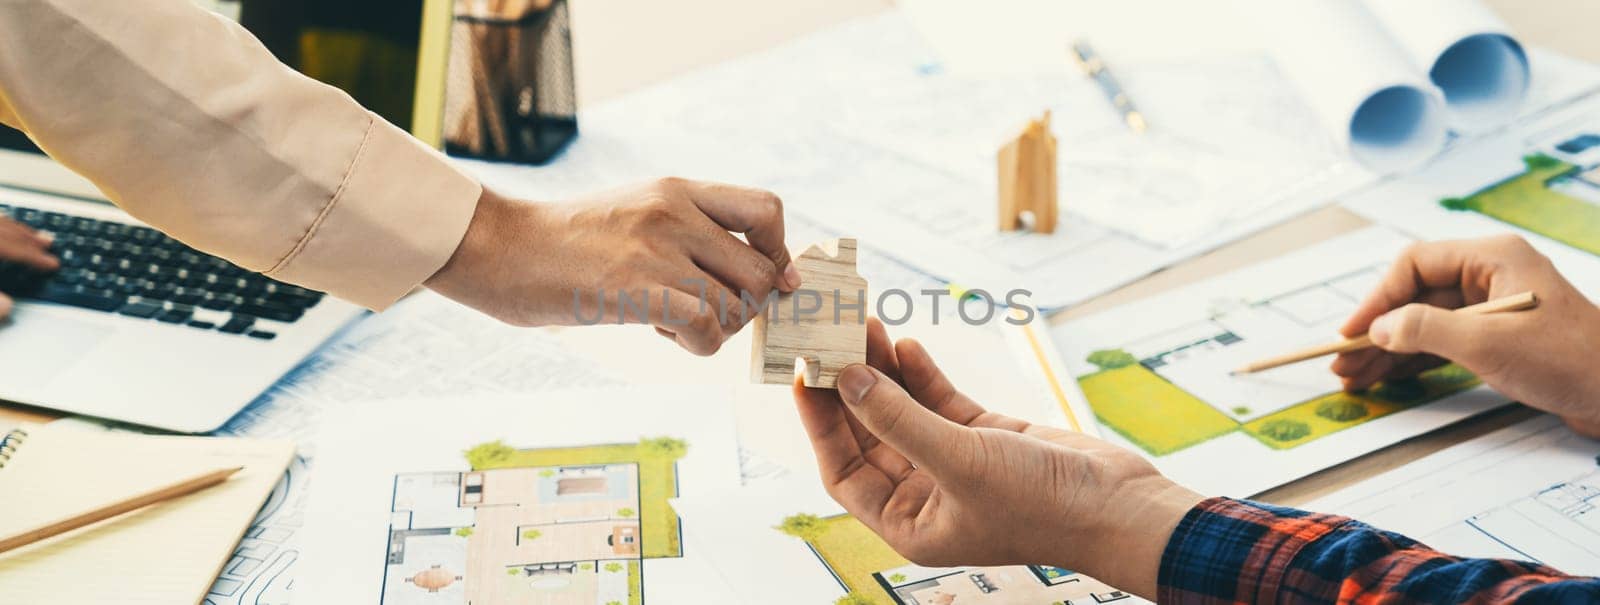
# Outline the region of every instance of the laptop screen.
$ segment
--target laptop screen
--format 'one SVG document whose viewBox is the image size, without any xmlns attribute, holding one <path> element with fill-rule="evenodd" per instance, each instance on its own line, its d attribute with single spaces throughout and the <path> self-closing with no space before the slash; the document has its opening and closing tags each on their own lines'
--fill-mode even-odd
<svg viewBox="0 0 1600 605">
<path fill-rule="evenodd" d="M 449 0 L 194 0 L 199 4 L 238 21 L 258 37 L 280 60 L 307 75 L 346 91 L 364 106 L 431 145 L 440 145 L 445 55 L 447 51 L 450 13 Z M 40 154 L 39 149 L 22 133 L 0 124 L 0 148 Z"/>
</svg>

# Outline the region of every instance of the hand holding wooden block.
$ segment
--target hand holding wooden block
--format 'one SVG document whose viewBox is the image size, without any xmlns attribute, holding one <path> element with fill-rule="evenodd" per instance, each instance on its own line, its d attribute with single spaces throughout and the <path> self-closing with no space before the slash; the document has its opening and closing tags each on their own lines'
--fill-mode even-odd
<svg viewBox="0 0 1600 605">
<path fill-rule="evenodd" d="M 856 241 L 847 237 L 811 246 L 793 260 L 804 282 L 798 291 L 777 296 L 774 303 L 754 320 L 751 375 L 755 383 L 790 385 L 794 379 L 796 360 L 803 360 L 805 365 L 804 383 L 807 387 L 834 388 L 838 374 L 846 365 L 865 362 L 867 299 L 867 283 L 856 271 Z"/>
</svg>

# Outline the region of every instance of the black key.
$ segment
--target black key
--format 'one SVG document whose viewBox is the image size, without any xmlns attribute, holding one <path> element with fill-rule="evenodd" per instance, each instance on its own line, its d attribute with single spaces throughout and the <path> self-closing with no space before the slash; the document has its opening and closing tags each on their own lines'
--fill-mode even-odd
<svg viewBox="0 0 1600 605">
<path fill-rule="evenodd" d="M 128 303 L 118 310 L 118 313 L 129 316 L 148 319 L 156 316 L 163 311 L 163 307 L 160 303 L 142 300 Z"/>
<path fill-rule="evenodd" d="M 86 287 L 81 285 L 77 286 L 69 286 L 53 284 L 48 284 L 33 297 L 48 302 L 103 311 L 113 311 L 123 306 L 126 297 L 107 290 Z"/>
<path fill-rule="evenodd" d="M 197 304 L 203 300 L 203 292 L 190 288 L 177 288 L 172 294 L 166 297 L 166 299 L 176 303 L 191 305 Z"/>
<path fill-rule="evenodd" d="M 115 283 L 111 287 L 112 289 L 127 295 L 134 295 L 138 293 L 142 290 L 141 285 L 142 279 L 138 278 L 131 278 L 119 276 L 115 279 Z"/>
<path fill-rule="evenodd" d="M 276 335 L 275 333 L 257 330 L 253 330 L 248 333 L 249 337 L 258 339 L 267 340 L 273 339 Z"/>
<path fill-rule="evenodd" d="M 37 210 L 26 208 L 21 208 L 12 216 L 16 221 L 33 227 L 37 227 L 41 225 L 43 221 L 43 214 Z"/>
<path fill-rule="evenodd" d="M 236 306 L 235 311 L 266 319 L 283 322 L 292 322 L 298 320 L 304 313 L 303 309 L 283 305 L 260 299 L 253 299 Z"/>
<path fill-rule="evenodd" d="M 140 295 L 146 298 L 162 300 L 169 300 L 176 290 L 176 286 L 171 283 L 145 280 L 145 285 Z"/>
<path fill-rule="evenodd" d="M 208 330 L 216 328 L 216 324 L 208 321 L 193 320 L 186 324 L 191 327 Z"/>
<path fill-rule="evenodd" d="M 251 316 L 235 313 L 228 322 L 218 329 L 220 332 L 232 334 L 242 334 L 249 330 L 255 323 L 255 318 Z"/>
<path fill-rule="evenodd" d="M 193 308 L 186 305 L 173 305 L 171 308 L 159 315 L 156 319 L 161 322 L 179 324 L 187 323 L 192 319 L 193 313 Z"/>
<path fill-rule="evenodd" d="M 224 311 L 229 310 L 238 304 L 239 299 L 233 295 L 229 294 L 209 294 L 198 304 L 204 308 L 213 310 Z"/>
</svg>

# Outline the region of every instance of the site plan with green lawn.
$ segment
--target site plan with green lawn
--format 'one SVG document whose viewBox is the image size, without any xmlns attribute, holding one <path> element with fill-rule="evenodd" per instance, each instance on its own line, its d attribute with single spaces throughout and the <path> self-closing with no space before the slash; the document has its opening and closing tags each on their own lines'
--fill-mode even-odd
<svg viewBox="0 0 1600 605">
<path fill-rule="evenodd" d="M 1254 374 L 1236 375 L 1232 372 L 1245 364 L 1344 337 L 1337 330 L 1374 288 L 1397 254 L 1413 240 L 1375 226 L 1176 291 L 1065 324 L 1053 331 L 1056 342 L 1075 346 L 1062 354 L 1108 438 L 1141 451 L 1182 482 L 1234 496 L 1250 496 L 1259 490 L 1505 402 L 1478 387 L 1481 381 L 1459 366 L 1447 365 L 1358 392 L 1346 392 L 1328 366 L 1332 357 L 1289 365 Z M 1405 411 L 1447 402 L 1444 414 L 1408 415 Z"/>
<path fill-rule="evenodd" d="M 799 539 L 831 573 L 846 593 L 835 601 L 835 605 L 995 605 L 1017 603 L 1059 604 L 1064 603 L 1107 603 L 1134 599 L 1132 595 L 1107 586 L 1092 578 L 1063 569 L 1046 566 L 927 568 L 912 564 L 898 554 L 863 524 L 849 515 L 820 516 L 801 513 L 784 518 L 774 529 Z"/>
<path fill-rule="evenodd" d="M 1537 152 L 1523 157 L 1525 171 L 1465 196 L 1445 198 L 1439 204 L 1449 210 L 1474 212 L 1544 236 L 1591 254 L 1600 255 L 1600 163 L 1584 167 Z M 1582 134 L 1558 144 L 1557 149 L 1569 150 L 1569 158 L 1600 145 L 1600 135 Z"/>
<path fill-rule="evenodd" d="M 643 602 L 642 563 L 645 559 L 682 557 L 681 527 L 667 500 L 677 496 L 677 462 L 688 451 L 686 442 L 665 436 L 631 443 L 518 450 L 499 441 L 482 443 L 463 452 L 471 470 L 395 474 L 382 604 L 387 605 L 460 604 L 637 605 Z"/>
</svg>

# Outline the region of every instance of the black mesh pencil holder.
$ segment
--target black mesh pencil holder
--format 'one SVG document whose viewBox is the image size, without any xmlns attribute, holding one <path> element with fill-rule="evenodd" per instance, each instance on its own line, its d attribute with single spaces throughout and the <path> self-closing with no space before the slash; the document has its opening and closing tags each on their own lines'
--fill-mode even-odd
<svg viewBox="0 0 1600 605">
<path fill-rule="evenodd" d="M 537 164 L 547 163 L 577 135 L 576 102 L 568 5 L 566 0 L 456 0 L 445 110 L 445 149 L 453 155 L 500 161 Z"/>
</svg>

